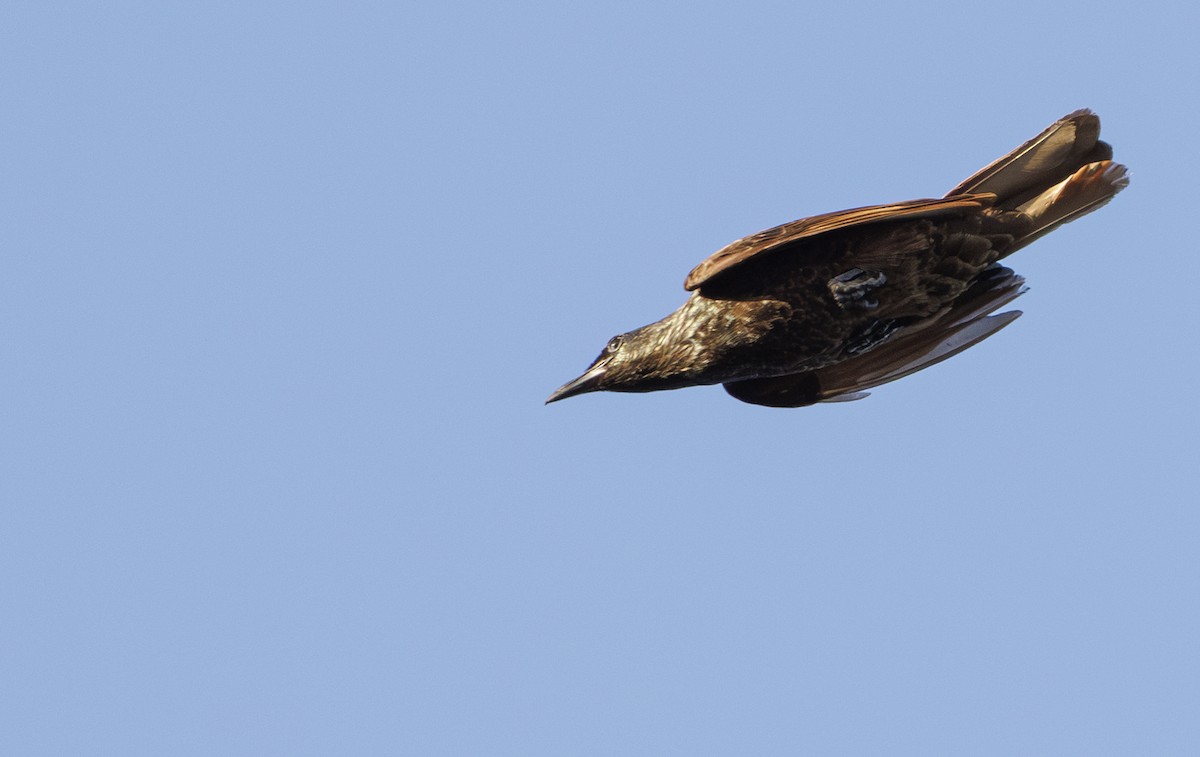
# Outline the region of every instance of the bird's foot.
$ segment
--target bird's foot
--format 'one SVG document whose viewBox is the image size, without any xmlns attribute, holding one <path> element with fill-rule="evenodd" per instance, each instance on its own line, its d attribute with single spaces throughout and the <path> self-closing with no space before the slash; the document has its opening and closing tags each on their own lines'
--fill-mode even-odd
<svg viewBox="0 0 1200 757">
<path fill-rule="evenodd" d="M 874 299 L 868 299 L 868 295 L 886 283 L 887 277 L 883 272 L 870 272 L 857 268 L 853 268 L 829 280 L 828 285 L 832 295 L 841 309 L 872 309 L 878 306 L 878 301 Z"/>
</svg>

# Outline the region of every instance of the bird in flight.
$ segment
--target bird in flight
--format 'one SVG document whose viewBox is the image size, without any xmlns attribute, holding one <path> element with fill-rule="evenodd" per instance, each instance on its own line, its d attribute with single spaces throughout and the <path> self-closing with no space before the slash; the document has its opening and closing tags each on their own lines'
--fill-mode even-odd
<svg viewBox="0 0 1200 757">
<path fill-rule="evenodd" d="M 683 286 L 693 294 L 678 310 L 659 321 L 612 338 L 585 373 L 554 391 L 546 403 L 593 391 L 643 392 L 721 383 L 738 400 L 776 408 L 864 398 L 867 390 L 922 370 L 971 347 L 1011 323 L 1021 311 L 992 314 L 1024 292 L 1023 279 L 998 262 L 1061 225 L 1101 207 L 1129 183 L 1125 167 L 1112 161 L 1112 147 L 1099 139 L 1099 117 L 1086 108 L 1067 115 L 1028 142 L 969 177 L 941 199 L 925 199 L 839 211 L 794 221 L 740 239 L 715 252 L 689 273 Z"/>
</svg>

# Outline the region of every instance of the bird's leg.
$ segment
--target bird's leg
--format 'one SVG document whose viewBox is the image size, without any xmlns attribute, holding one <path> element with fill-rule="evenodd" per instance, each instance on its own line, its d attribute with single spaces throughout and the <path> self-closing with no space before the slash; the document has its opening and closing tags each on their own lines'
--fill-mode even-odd
<svg viewBox="0 0 1200 757">
<path fill-rule="evenodd" d="M 866 299 L 869 294 L 885 284 L 888 278 L 881 272 L 870 272 L 857 268 L 852 268 L 847 271 L 829 280 L 828 287 L 839 307 L 845 310 L 853 308 L 858 309 L 872 309 L 878 306 L 878 301 L 873 299 Z"/>
</svg>

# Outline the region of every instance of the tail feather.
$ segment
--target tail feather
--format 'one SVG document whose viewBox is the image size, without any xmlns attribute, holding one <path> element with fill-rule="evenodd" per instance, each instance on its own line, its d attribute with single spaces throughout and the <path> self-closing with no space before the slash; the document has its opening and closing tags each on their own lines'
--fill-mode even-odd
<svg viewBox="0 0 1200 757">
<path fill-rule="evenodd" d="M 1016 240 L 1009 253 L 1027 245 L 1062 225 L 1101 207 L 1129 184 L 1127 169 L 1122 165 L 1106 160 L 1085 165 L 1070 176 L 1015 208 L 1032 219 L 1033 225 L 1031 230 Z"/>
</svg>

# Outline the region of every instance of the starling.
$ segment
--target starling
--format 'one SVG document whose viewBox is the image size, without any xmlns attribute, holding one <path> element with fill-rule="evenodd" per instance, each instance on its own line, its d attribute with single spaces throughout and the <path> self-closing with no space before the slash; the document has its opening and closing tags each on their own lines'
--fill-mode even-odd
<svg viewBox="0 0 1200 757">
<path fill-rule="evenodd" d="M 677 311 L 659 321 L 612 338 L 584 374 L 553 392 L 547 403 L 592 391 L 642 392 L 721 383 L 730 395 L 745 402 L 775 407 L 801 407 L 816 403 L 861 399 L 869 389 L 924 369 L 969 348 L 1011 323 L 1021 311 L 991 314 L 1024 293 L 1023 279 L 998 261 L 1063 224 L 1101 207 L 1129 183 L 1125 167 L 1112 161 L 1112 147 L 1099 139 L 1099 117 L 1086 108 L 1069 114 L 1020 147 L 977 172 L 940 199 L 925 199 L 852 209 L 802 219 L 745 237 L 717 251 L 689 273 L 683 286 L 693 294 Z"/>
</svg>

